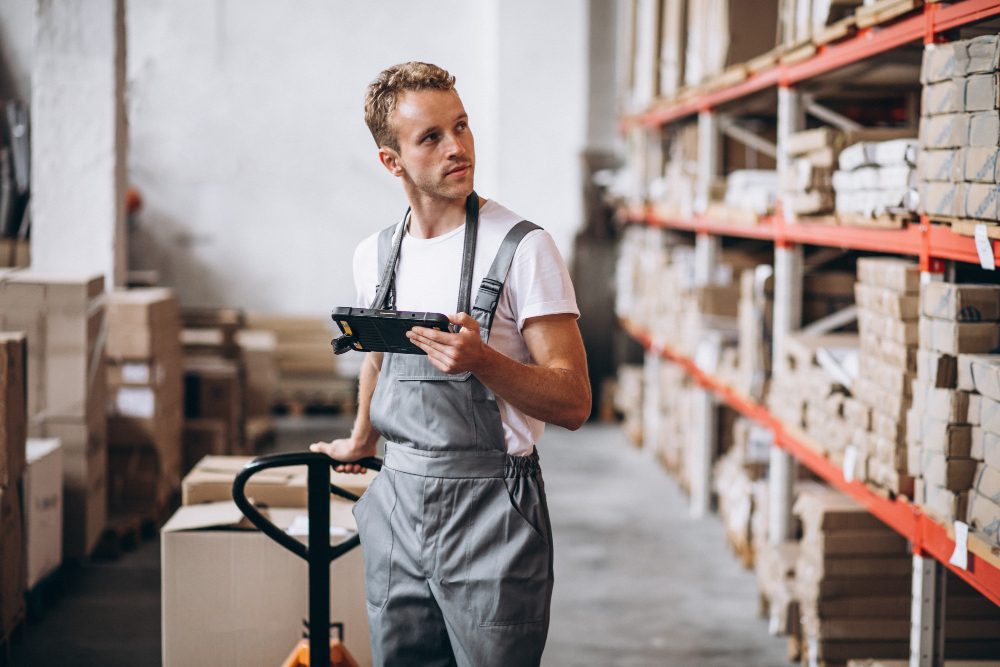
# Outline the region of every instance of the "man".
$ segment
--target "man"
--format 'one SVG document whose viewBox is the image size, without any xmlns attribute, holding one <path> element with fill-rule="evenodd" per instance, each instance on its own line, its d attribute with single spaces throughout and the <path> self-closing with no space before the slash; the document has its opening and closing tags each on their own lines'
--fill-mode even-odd
<svg viewBox="0 0 1000 667">
<path fill-rule="evenodd" d="M 360 375 L 358 415 L 350 437 L 310 447 L 343 462 L 373 455 L 380 435 L 387 440 L 384 468 L 354 508 L 364 553 L 367 606 L 376 665 L 530 665 L 539 663 L 547 634 L 553 577 L 551 531 L 535 444 L 547 422 L 576 430 L 589 416 L 591 397 L 574 293 L 566 268 L 550 236 L 505 208 L 473 193 L 475 154 L 473 136 L 452 75 L 435 65 L 412 62 L 385 69 L 368 88 L 364 116 L 378 147 L 380 163 L 401 182 L 410 207 L 402 222 L 361 242 L 354 256 L 354 275 L 361 306 L 448 313 L 454 332 L 415 328 L 407 335 L 426 355 L 367 353 Z M 359 466 L 344 465 L 339 469 L 359 473 Z"/>
</svg>

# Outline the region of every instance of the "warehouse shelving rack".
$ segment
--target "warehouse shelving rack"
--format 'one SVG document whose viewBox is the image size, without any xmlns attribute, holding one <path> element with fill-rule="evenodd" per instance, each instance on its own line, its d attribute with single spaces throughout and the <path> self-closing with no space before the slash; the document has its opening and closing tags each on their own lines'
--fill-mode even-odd
<svg viewBox="0 0 1000 667">
<path fill-rule="evenodd" d="M 796 220 L 778 205 L 777 213 L 750 224 L 738 224 L 706 216 L 712 181 L 720 170 L 722 133 L 731 127 L 722 106 L 777 87 L 777 145 L 773 147 L 779 175 L 788 171 L 791 163 L 786 148 L 790 135 L 804 128 L 806 112 L 846 129 L 851 124 L 836 113 L 812 102 L 800 89 L 802 84 L 852 64 L 860 63 L 908 44 L 946 42 L 945 32 L 1000 15 L 1000 2 L 993 0 L 961 0 L 949 5 L 929 1 L 914 11 L 888 23 L 863 29 L 841 42 L 818 46 L 812 56 L 796 62 L 778 62 L 735 84 L 673 100 L 656 101 L 643 112 L 622 118 L 621 129 L 653 152 L 659 145 L 659 133 L 669 124 L 697 118 L 698 159 L 694 201 L 697 214 L 686 220 L 659 215 L 653 206 L 634 207 L 624 212 L 631 220 L 658 227 L 695 233 L 695 283 L 707 284 L 715 269 L 723 236 L 771 241 L 774 245 L 773 359 L 779 364 L 785 336 L 801 326 L 804 245 L 812 245 L 918 257 L 924 281 L 942 280 L 949 262 L 980 263 L 982 259 L 973 238 L 957 234 L 948 226 L 934 224 L 927 216 L 901 229 L 874 229 Z M 778 543 L 790 538 L 793 472 L 797 460 L 855 499 L 913 544 L 911 665 L 928 666 L 941 663 L 944 641 L 944 567 L 951 569 L 1000 606 L 1000 556 L 971 535 L 965 569 L 949 563 L 955 548 L 953 528 L 939 525 L 907 501 L 883 499 L 858 482 L 848 482 L 838 468 L 809 445 L 807 437 L 788 428 L 762 406 L 741 395 L 656 338 L 656 334 L 625 321 L 626 328 L 646 349 L 646 365 L 652 375 L 663 360 L 679 364 L 703 387 L 694 410 L 700 445 L 691 460 L 691 513 L 696 517 L 706 513 L 710 505 L 711 454 L 715 448 L 714 404 L 718 399 L 774 431 L 775 441 L 770 458 L 769 539 Z M 985 251 L 1000 266 L 1000 239 L 988 239 Z M 752 137 L 747 142 L 753 149 L 770 142 Z"/>
</svg>

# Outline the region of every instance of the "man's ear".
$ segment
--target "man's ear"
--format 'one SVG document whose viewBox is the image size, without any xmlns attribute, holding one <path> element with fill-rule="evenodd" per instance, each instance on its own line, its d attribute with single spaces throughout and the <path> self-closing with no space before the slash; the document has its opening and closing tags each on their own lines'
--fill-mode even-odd
<svg viewBox="0 0 1000 667">
<path fill-rule="evenodd" d="M 380 162 L 392 175 L 399 177 L 403 175 L 403 170 L 398 152 L 387 146 L 381 146 L 378 152 Z"/>
</svg>

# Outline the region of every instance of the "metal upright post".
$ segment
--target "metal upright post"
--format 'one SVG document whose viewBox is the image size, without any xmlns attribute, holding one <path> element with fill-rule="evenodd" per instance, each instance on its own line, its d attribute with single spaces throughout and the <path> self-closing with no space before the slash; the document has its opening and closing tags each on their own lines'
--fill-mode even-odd
<svg viewBox="0 0 1000 667">
<path fill-rule="evenodd" d="M 774 272 L 773 343 L 772 365 L 774 372 L 781 372 L 784 344 L 787 334 L 799 327 L 801 323 L 803 264 L 802 248 L 779 240 L 775 245 Z M 770 469 L 768 533 L 770 542 L 777 545 L 791 537 L 791 511 L 796 464 L 792 456 L 775 445 L 770 452 Z M 787 143 L 792 135 L 804 127 L 804 113 L 799 92 L 787 87 L 778 89 L 778 149 L 777 164 L 780 178 L 792 168 Z M 784 207 L 786 220 L 792 220 L 790 208 Z"/>
<path fill-rule="evenodd" d="M 309 522 L 308 557 L 310 594 L 309 599 L 309 631 L 310 665 L 328 667 L 330 663 L 330 559 L 331 550 L 330 539 L 330 470 L 328 462 L 322 460 L 308 464 L 308 512 Z"/>
<path fill-rule="evenodd" d="M 944 622 L 946 587 L 946 569 L 933 558 L 914 554 L 913 561 L 911 612 L 910 667 L 939 667 L 944 662 Z"/>
<path fill-rule="evenodd" d="M 711 391 L 699 388 L 692 422 L 695 427 L 688 457 L 691 497 L 691 516 L 696 519 L 705 516 L 711 508 L 711 477 L 712 457 L 716 448 L 717 426 L 716 403 Z M 721 141 L 719 118 L 710 111 L 701 111 L 698 116 L 698 164 L 695 209 L 698 214 L 705 214 L 711 199 L 712 184 L 719 173 Z M 713 284 L 720 251 L 720 238 L 703 232 L 696 236 L 695 257 L 695 282 L 698 287 Z"/>
</svg>

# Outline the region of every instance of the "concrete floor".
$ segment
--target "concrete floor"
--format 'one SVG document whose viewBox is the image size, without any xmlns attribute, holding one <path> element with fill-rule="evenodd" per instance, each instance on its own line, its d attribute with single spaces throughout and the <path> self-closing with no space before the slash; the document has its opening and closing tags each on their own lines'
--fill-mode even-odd
<svg viewBox="0 0 1000 667">
<path fill-rule="evenodd" d="M 757 596 L 752 573 L 743 570 L 725 547 L 721 524 L 716 519 L 694 522 L 687 517 L 686 500 L 664 472 L 626 442 L 619 427 L 590 424 L 575 434 L 552 427 L 539 444 L 556 541 L 556 578 L 551 631 L 543 664 L 554 667 L 583 665 L 772 666 L 787 664 L 784 641 L 767 636 L 765 622 L 756 616 Z M 65 593 L 38 624 L 28 626 L 6 660 L 16 666 L 78 665 L 129 666 L 160 663 L 159 542 L 154 539 L 116 561 L 88 563 L 66 578 Z M 310 442 L 344 432 L 348 425 L 335 418 L 283 419 L 276 450 L 300 449 Z"/>
</svg>

